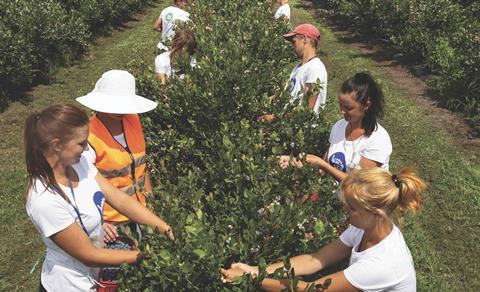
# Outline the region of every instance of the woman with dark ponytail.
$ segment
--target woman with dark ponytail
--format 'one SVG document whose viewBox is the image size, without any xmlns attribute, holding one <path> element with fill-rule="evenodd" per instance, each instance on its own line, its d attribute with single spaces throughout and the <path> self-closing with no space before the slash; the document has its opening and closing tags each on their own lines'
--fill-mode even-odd
<svg viewBox="0 0 480 292">
<path fill-rule="evenodd" d="M 122 213 L 138 223 L 147 224 L 164 232 L 173 240 L 171 228 L 162 220 L 138 202 L 130 199 L 127 195 L 109 183 L 86 158 L 83 153 L 87 146 L 87 139 L 89 132 L 89 118 L 83 111 L 72 105 L 59 104 L 50 106 L 29 116 L 26 121 L 24 133 L 24 144 L 26 157 L 27 181 L 27 212 L 47 247 L 47 254 L 42 267 L 40 291 L 95 291 L 99 271 L 98 267 L 119 265 L 123 263 L 135 263 L 142 257 L 138 251 L 124 251 L 103 249 L 103 207 L 105 200 Z"/>
<path fill-rule="evenodd" d="M 330 145 L 328 150 L 323 159 L 315 155 L 309 154 L 302 154 L 298 159 L 285 155 L 280 157 L 280 167 L 285 168 L 291 164 L 297 167 L 301 167 L 303 162 L 316 165 L 333 176 L 338 181 L 342 181 L 351 170 L 375 167 L 379 167 L 388 170 L 389 160 L 392 150 L 391 140 L 387 132 L 378 122 L 378 118 L 383 115 L 384 101 L 383 94 L 379 86 L 368 73 L 357 73 L 342 84 L 338 98 L 340 110 L 344 118 L 336 122 L 332 128 L 329 141 Z"/>
<path fill-rule="evenodd" d="M 410 210 L 414 212 L 420 208 L 422 200 L 420 195 L 426 187 L 426 183 L 416 175 L 412 169 L 404 168 L 397 175 L 393 175 L 386 170 L 377 167 L 354 171 L 341 182 L 341 199 L 349 216 L 350 226 L 335 240 L 322 247 L 318 252 L 296 256 L 290 259 L 290 263 L 297 276 L 314 274 L 338 263 L 350 256 L 349 266 L 344 270 L 323 277 L 310 283 L 302 281 L 298 283 L 298 291 L 306 291 L 308 286 L 323 284 L 327 280 L 331 281 L 327 291 L 340 291 L 344 292 L 353 291 L 416 291 L 416 279 L 413 261 L 408 247 L 399 228 L 395 224 L 400 214 Z M 258 274 L 258 267 L 236 262 L 229 270 L 221 270 L 224 282 L 232 283 L 236 277 L 244 274 L 250 274 L 255 278 Z M 289 280 L 273 279 L 268 277 L 262 281 L 262 288 L 268 291 L 278 291 L 291 288 Z M 272 273 L 277 269 L 283 267 L 283 261 L 267 266 L 267 273 Z"/>
</svg>

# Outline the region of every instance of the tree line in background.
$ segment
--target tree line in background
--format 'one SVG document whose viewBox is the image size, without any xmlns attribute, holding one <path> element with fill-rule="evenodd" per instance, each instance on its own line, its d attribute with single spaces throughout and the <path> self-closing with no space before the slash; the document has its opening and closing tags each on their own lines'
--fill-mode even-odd
<svg viewBox="0 0 480 292">
<path fill-rule="evenodd" d="M 0 110 L 4 110 L 10 101 L 15 100 L 24 93 L 25 89 L 39 81 L 47 81 L 56 67 L 70 64 L 84 53 L 93 37 L 120 23 L 155 1 L 152 0 L 127 0 L 123 1 L 111 0 L 45 0 L 41 1 L 25 0 L 15 0 L 11 1 L 0 1 L 0 81 Z"/>
<path fill-rule="evenodd" d="M 149 167 L 155 188 L 152 208 L 170 223 L 178 240 L 174 243 L 157 233 L 145 230 L 146 236 L 138 245 L 145 257 L 137 266 L 126 267 L 122 288 L 126 291 L 216 291 L 229 290 L 256 291 L 262 276 L 254 280 L 246 278 L 237 286 L 228 289 L 220 280 L 219 266 L 228 267 L 234 262 L 241 261 L 255 264 L 280 260 L 284 257 L 316 250 L 338 235 L 336 228 L 346 220 L 334 192 L 333 180 L 329 176 L 321 177 L 317 169 L 309 166 L 297 169 L 280 170 L 278 154 L 298 155 L 301 151 L 322 155 L 326 150 L 331 123 L 315 115 L 306 107 L 284 107 L 291 95 L 284 88 L 295 59 L 291 45 L 281 35 L 291 29 L 282 21 L 275 21 L 270 1 L 253 1 L 197 0 L 190 5 L 191 20 L 183 29 L 191 30 L 196 35 L 198 46 L 196 67 L 191 69 L 187 53 L 174 66 L 186 75 L 182 78 L 170 78 L 165 86 L 159 86 L 152 70 L 153 60 L 139 60 L 131 71 L 137 78 L 139 94 L 154 99 L 160 106 L 142 117 L 150 161 Z M 259 117 L 267 113 L 276 115 L 277 119 L 272 122 L 260 122 Z M 275 96 L 270 103 L 268 96 Z M 292 284 L 296 278 L 291 274 Z"/>
<path fill-rule="evenodd" d="M 347 21 L 355 25 L 357 30 L 364 32 L 371 32 L 381 35 L 400 47 L 408 55 L 425 61 L 431 70 L 441 77 L 433 82 L 444 97 L 444 104 L 453 110 L 465 113 L 476 127 L 480 129 L 480 2 L 472 0 L 326 0 L 326 6 Z"/>
</svg>

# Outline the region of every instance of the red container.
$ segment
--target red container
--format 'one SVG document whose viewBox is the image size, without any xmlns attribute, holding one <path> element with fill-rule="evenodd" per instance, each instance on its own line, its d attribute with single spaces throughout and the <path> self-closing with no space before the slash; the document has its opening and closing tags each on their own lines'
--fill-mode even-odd
<svg viewBox="0 0 480 292">
<path fill-rule="evenodd" d="M 117 281 L 107 282 L 108 281 L 103 281 L 100 273 L 100 277 L 99 284 L 100 284 L 97 289 L 98 292 L 117 292 L 118 290 L 118 286 Z"/>
<path fill-rule="evenodd" d="M 117 280 L 109 281 L 103 279 L 103 274 L 104 270 L 102 269 L 100 270 L 99 279 L 99 284 L 100 284 L 97 289 L 97 292 L 117 292 L 118 290 L 118 282 Z M 125 236 L 120 236 L 115 240 L 125 243 L 129 245 L 131 250 L 136 250 L 136 248 L 134 242 L 129 238 Z"/>
</svg>

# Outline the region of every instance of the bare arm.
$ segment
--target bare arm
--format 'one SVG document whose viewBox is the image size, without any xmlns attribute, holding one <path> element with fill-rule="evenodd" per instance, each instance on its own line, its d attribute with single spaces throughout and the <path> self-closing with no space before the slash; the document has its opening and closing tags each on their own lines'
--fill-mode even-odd
<svg viewBox="0 0 480 292">
<path fill-rule="evenodd" d="M 325 160 L 326 158 L 322 159 L 316 155 L 307 154 L 306 158 L 306 162 L 310 164 L 319 166 L 319 167 L 333 176 L 337 181 L 341 181 L 346 178 L 348 174 L 336 168 L 331 165 Z M 382 164 L 364 157 L 361 157 L 360 162 L 360 167 L 363 169 L 375 167 L 380 167 Z"/>
<path fill-rule="evenodd" d="M 311 83 L 307 83 L 304 87 L 304 96 L 308 96 L 308 104 L 309 108 L 313 110 L 318 96 L 318 92 L 312 91 L 313 86 Z"/>
<path fill-rule="evenodd" d="M 162 22 L 160 17 L 155 21 L 153 29 L 156 31 L 161 32 L 162 30 Z"/>
<path fill-rule="evenodd" d="M 344 244 L 340 239 L 336 239 L 320 249 L 318 252 L 310 254 L 306 254 L 293 257 L 290 260 L 291 267 L 295 269 L 295 274 L 299 276 L 304 275 L 309 275 L 317 272 L 340 261 L 349 255 L 352 248 Z M 251 274 L 255 278 L 258 274 L 258 267 L 254 266 L 250 266 L 242 263 L 232 264 L 232 267 L 228 270 L 221 269 L 221 272 L 228 282 L 233 282 L 235 277 L 241 276 L 246 273 Z M 266 270 L 269 275 L 276 270 L 283 267 L 283 262 L 277 262 L 277 263 L 269 265 Z M 270 279 L 269 281 L 264 280 L 266 286 L 264 287 L 266 290 L 275 280 L 279 286 L 282 282 L 277 280 Z"/>
<path fill-rule="evenodd" d="M 156 73 L 156 79 L 159 80 L 159 81 L 161 85 L 165 85 L 166 83 L 166 74 L 164 73 Z"/>
<path fill-rule="evenodd" d="M 307 291 L 308 286 L 319 284 L 324 284 L 328 278 L 331 282 L 331 283 L 325 291 L 332 292 L 355 292 L 360 291 L 350 284 L 346 278 L 343 271 L 339 271 L 341 272 L 334 273 L 312 282 L 299 281 L 297 287 L 299 291 Z M 262 288 L 266 291 L 281 291 L 282 289 L 289 288 L 289 284 L 288 280 L 266 279 L 262 281 Z"/>
<path fill-rule="evenodd" d="M 167 234 L 172 239 L 174 239 L 171 227 L 163 220 L 158 217 L 136 200 L 134 200 L 111 184 L 108 180 L 104 178 L 101 174 L 97 173 L 96 180 L 105 196 L 107 202 L 115 209 L 130 219 L 141 224 L 146 224 L 154 228 L 158 228 L 162 232 Z"/>
<path fill-rule="evenodd" d="M 140 259 L 141 255 L 138 251 L 123 251 L 98 248 L 93 245 L 90 239 L 77 223 L 75 222 L 66 228 L 56 233 L 50 237 L 58 246 L 70 255 L 90 267 L 117 266 L 123 263 L 134 264 Z"/>
<path fill-rule="evenodd" d="M 295 274 L 300 276 L 305 275 L 309 275 L 317 272 L 340 261 L 346 257 L 351 253 L 351 248 L 343 243 L 340 239 L 336 239 L 320 249 L 319 251 L 311 254 L 307 254 L 296 256 L 291 258 L 290 261 L 291 266 L 295 269 Z M 283 266 L 283 261 L 275 264 L 270 265 L 266 268 L 268 273 L 273 273 L 277 269 Z"/>
</svg>

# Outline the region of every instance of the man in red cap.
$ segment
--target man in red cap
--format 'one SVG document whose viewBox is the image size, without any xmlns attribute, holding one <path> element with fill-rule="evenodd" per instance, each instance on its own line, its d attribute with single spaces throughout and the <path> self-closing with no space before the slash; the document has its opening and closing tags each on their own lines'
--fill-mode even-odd
<svg viewBox="0 0 480 292">
<path fill-rule="evenodd" d="M 321 108 L 326 103 L 327 83 L 327 72 L 325 67 L 321 60 L 316 55 L 317 46 L 320 38 L 320 31 L 314 26 L 310 24 L 301 24 L 291 32 L 284 35 L 287 40 L 291 41 L 296 55 L 302 61 L 293 70 L 290 76 L 290 93 L 292 97 L 290 103 L 301 102 L 306 94 L 309 93 L 308 101 L 308 105 L 314 112 L 318 114 Z M 319 91 L 311 92 L 315 84 L 321 85 Z"/>
</svg>

